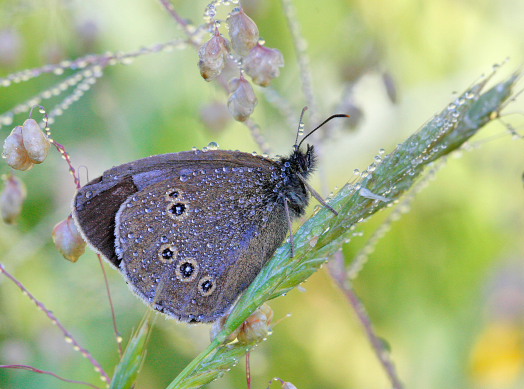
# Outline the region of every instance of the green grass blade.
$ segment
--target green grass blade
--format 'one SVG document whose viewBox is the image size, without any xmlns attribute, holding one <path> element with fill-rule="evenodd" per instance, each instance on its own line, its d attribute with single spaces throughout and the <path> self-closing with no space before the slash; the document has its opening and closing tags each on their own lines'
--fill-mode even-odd
<svg viewBox="0 0 524 389">
<path fill-rule="evenodd" d="M 153 321 L 153 311 L 148 310 L 141 324 L 129 341 L 122 357 L 115 370 L 115 373 L 111 382 L 110 389 L 132 389 L 135 383 L 137 376 L 146 356 L 146 348 Z"/>
<path fill-rule="evenodd" d="M 357 183 L 345 185 L 329 203 L 340 213 L 337 218 L 324 207 L 311 217 L 295 234 L 295 257 L 290 257 L 290 243 L 283 244 L 239 300 L 228 319 L 223 329 L 209 347 L 189 364 L 170 385 L 167 389 L 197 388 L 217 378 L 236 363 L 239 357 L 250 349 L 244 345 L 221 345 L 234 330 L 264 302 L 284 294 L 304 281 L 310 276 L 351 238 L 355 226 L 392 202 L 398 200 L 419 178 L 427 165 L 457 149 L 481 128 L 496 117 L 503 104 L 511 95 L 512 88 L 518 79 L 518 75 L 514 75 L 482 94 L 488 78 L 470 88 L 388 155 L 383 160 L 369 175 Z M 372 199 L 365 191 L 386 197 L 388 202 Z"/>
</svg>

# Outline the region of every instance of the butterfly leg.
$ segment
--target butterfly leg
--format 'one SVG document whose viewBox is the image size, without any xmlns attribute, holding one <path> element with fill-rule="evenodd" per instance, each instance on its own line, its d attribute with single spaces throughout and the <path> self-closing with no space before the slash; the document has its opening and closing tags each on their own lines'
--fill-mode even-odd
<svg viewBox="0 0 524 389">
<path fill-rule="evenodd" d="M 289 209 L 289 205 L 288 204 L 289 200 L 286 196 L 284 199 L 284 207 L 288 224 L 289 231 L 290 237 L 289 239 L 291 247 L 291 257 L 294 257 L 294 239 L 292 227 L 292 221 Z"/>
<path fill-rule="evenodd" d="M 312 195 L 314 197 L 318 200 L 317 201 L 327 208 L 336 216 L 338 216 L 338 212 L 335 210 L 328 204 L 326 202 L 318 192 L 308 183 L 306 179 L 299 174 L 297 174 L 298 177 L 302 182 L 307 189 Z"/>
</svg>

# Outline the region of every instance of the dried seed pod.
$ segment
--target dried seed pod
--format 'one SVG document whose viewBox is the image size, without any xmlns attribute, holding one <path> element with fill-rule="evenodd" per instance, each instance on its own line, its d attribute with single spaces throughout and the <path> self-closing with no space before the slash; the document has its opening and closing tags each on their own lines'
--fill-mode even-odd
<svg viewBox="0 0 524 389">
<path fill-rule="evenodd" d="M 34 119 L 29 119 L 24 122 L 23 126 L 18 126 L 14 128 L 9 136 L 5 139 L 2 156 L 5 158 L 8 165 L 17 170 L 27 170 L 33 167 L 33 164 L 39 164 L 43 162 L 47 156 L 50 147 L 50 143 L 46 136 L 38 124 Z"/>
<path fill-rule="evenodd" d="M 11 174 L 6 177 L 4 176 L 5 187 L 0 196 L 0 209 L 2 218 L 6 224 L 15 224 L 21 212 L 27 194 L 25 185 L 22 180 Z"/>
<path fill-rule="evenodd" d="M 270 306 L 265 303 L 257 309 L 252 315 L 248 317 L 244 323 L 240 326 L 228 337 L 227 342 L 232 342 L 236 338 L 241 342 L 246 344 L 261 340 L 268 336 L 270 332 L 270 324 L 273 318 L 273 312 Z M 211 340 L 214 340 L 219 333 L 223 330 L 224 325 L 228 319 L 228 315 L 222 317 L 213 324 L 210 333 Z"/>
<path fill-rule="evenodd" d="M 210 340 L 213 341 L 220 332 L 224 329 L 224 325 L 228 319 L 229 315 L 225 315 L 220 318 L 214 322 L 211 328 L 210 333 Z M 226 339 L 226 343 L 231 342 L 235 340 L 239 332 L 240 332 L 241 326 L 239 326 L 236 330 L 232 332 L 228 338 Z"/>
<path fill-rule="evenodd" d="M 7 164 L 14 169 L 24 171 L 29 169 L 33 167 L 33 163 L 30 158 L 24 146 L 22 132 L 23 126 L 16 126 L 5 140 L 4 143 L 2 157 L 6 159 Z"/>
<path fill-rule="evenodd" d="M 258 43 L 259 37 L 259 31 L 255 22 L 250 18 L 245 13 L 241 8 L 235 8 L 228 17 L 226 21 L 229 27 L 229 34 L 233 49 L 237 53 L 242 56 L 247 56 L 252 48 Z"/>
<path fill-rule="evenodd" d="M 36 164 L 39 164 L 43 162 L 47 156 L 50 145 L 49 140 L 41 129 L 38 123 L 33 119 L 28 119 L 24 122 L 22 132 L 23 140 L 23 144 L 31 161 Z"/>
<path fill-rule="evenodd" d="M 257 44 L 250 52 L 244 61 L 244 70 L 252 79 L 255 84 L 262 86 L 268 86 L 273 78 L 277 77 L 280 73 L 280 67 L 284 67 L 284 59 L 282 53 L 277 49 L 270 48 Z"/>
<path fill-rule="evenodd" d="M 71 215 L 69 215 L 66 219 L 56 224 L 53 230 L 52 235 L 55 246 L 66 259 L 72 262 L 76 262 L 85 251 L 86 243 L 80 234 Z"/>
<path fill-rule="evenodd" d="M 230 112 L 234 119 L 241 122 L 247 120 L 253 112 L 258 101 L 251 85 L 243 76 L 239 78 L 232 79 L 229 84 L 229 89 L 231 93 L 228 99 L 227 105 Z"/>
<path fill-rule="evenodd" d="M 273 316 L 273 311 L 267 304 L 263 304 L 243 323 L 237 336 L 238 341 L 246 344 L 263 340 L 265 338 L 270 334 L 270 326 Z"/>
<path fill-rule="evenodd" d="M 221 74 L 226 62 L 228 56 L 230 52 L 230 44 L 228 40 L 221 35 L 217 28 L 213 37 L 208 41 L 202 45 L 199 51 L 199 61 L 198 65 L 202 76 L 206 81 L 211 81 Z"/>
</svg>

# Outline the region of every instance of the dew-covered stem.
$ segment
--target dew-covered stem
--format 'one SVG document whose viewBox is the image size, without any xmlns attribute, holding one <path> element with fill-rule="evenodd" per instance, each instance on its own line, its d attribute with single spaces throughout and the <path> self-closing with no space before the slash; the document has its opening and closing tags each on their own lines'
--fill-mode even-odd
<svg viewBox="0 0 524 389">
<path fill-rule="evenodd" d="M 58 379 L 65 382 L 83 385 L 88 386 L 95 389 L 100 389 L 100 387 L 94 385 L 86 382 L 75 380 L 67 379 L 56 374 L 52 372 L 39 369 L 35 368 L 31 366 L 25 365 L 11 364 L 13 365 L 0 365 L 0 368 L 5 368 L 25 370 L 30 371 L 36 373 L 49 375 Z"/>
<path fill-rule="evenodd" d="M 201 42 L 195 40 L 194 36 L 194 28 L 183 18 L 178 14 L 170 0 L 160 0 L 161 5 L 165 8 L 167 12 L 171 15 L 180 26 L 185 34 L 188 38 L 187 42 L 193 46 L 198 48 Z"/>
<path fill-rule="evenodd" d="M 98 372 L 102 381 L 107 383 L 111 380 L 102 367 L 89 351 L 82 347 L 69 331 L 68 331 L 54 314 L 45 306 L 46 305 L 35 298 L 23 284 L 6 270 L 3 264 L 0 264 L 0 273 L 2 273 L 20 289 L 23 294 L 27 295 L 29 299 L 35 303 L 37 307 L 43 311 L 53 324 L 57 326 L 63 334 L 65 339 L 66 343 L 70 343 L 75 351 L 79 351 L 82 355 L 89 360 L 94 367 L 96 372 Z"/>
<path fill-rule="evenodd" d="M 311 117 L 314 122 L 318 121 L 318 109 L 315 96 L 313 89 L 312 74 L 310 67 L 310 61 L 306 51 L 307 45 L 300 30 L 300 27 L 294 6 L 291 0 L 281 0 L 282 5 L 293 40 L 294 47 L 297 58 L 300 71 L 299 72 L 303 94 L 306 99 L 307 105 L 311 111 Z"/>
</svg>

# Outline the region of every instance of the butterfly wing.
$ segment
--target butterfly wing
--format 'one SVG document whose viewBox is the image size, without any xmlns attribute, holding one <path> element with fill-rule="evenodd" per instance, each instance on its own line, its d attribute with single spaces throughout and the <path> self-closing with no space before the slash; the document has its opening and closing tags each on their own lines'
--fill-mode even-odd
<svg viewBox="0 0 524 389">
<path fill-rule="evenodd" d="M 85 216 L 85 210 L 75 212 L 78 223 L 87 237 L 93 229 L 97 231 L 89 241 L 114 264 L 118 264 L 135 292 L 158 310 L 184 321 L 212 321 L 224 314 L 254 278 L 286 236 L 288 226 L 283 204 L 275 200 L 275 188 L 278 182 L 278 166 L 275 162 L 245 153 L 217 151 L 201 153 L 208 158 L 197 160 L 171 160 L 169 168 L 155 164 L 150 170 L 141 159 L 129 170 L 129 164 L 112 169 L 104 174 L 99 181 L 80 192 L 77 198 L 91 192 L 89 204 L 106 206 L 108 196 L 121 202 L 113 218 L 114 231 L 113 250 L 109 250 L 110 238 L 98 231 L 110 226 L 105 220 L 95 228 L 88 228 L 97 224 L 95 215 Z M 75 202 L 75 208 L 86 204 L 86 202 Z M 87 219 L 88 229 L 83 226 Z M 91 212 L 98 213 L 92 207 Z"/>
<path fill-rule="evenodd" d="M 149 157 L 117 166 L 103 173 L 103 175 L 91 181 L 78 190 L 73 202 L 73 216 L 85 240 L 109 262 L 117 268 L 120 264 L 120 260 L 115 252 L 115 241 L 114 237 L 115 223 L 115 217 L 121 205 L 129 196 L 142 190 L 151 185 L 169 178 L 178 178 L 195 169 L 214 165 L 221 166 L 246 166 L 251 167 L 259 163 L 266 165 L 271 164 L 271 161 L 259 158 L 255 161 L 252 155 L 240 152 L 218 150 L 205 152 L 199 151 L 192 151 L 159 155 Z"/>
</svg>

